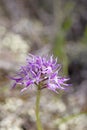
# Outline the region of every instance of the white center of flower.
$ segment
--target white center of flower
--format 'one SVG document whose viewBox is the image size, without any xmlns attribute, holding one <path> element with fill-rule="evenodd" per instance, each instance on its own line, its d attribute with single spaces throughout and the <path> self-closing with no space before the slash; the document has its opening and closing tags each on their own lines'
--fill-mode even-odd
<svg viewBox="0 0 87 130">
<path fill-rule="evenodd" d="M 49 65 L 46 70 L 47 70 L 47 73 L 52 73 L 52 69 Z"/>
</svg>

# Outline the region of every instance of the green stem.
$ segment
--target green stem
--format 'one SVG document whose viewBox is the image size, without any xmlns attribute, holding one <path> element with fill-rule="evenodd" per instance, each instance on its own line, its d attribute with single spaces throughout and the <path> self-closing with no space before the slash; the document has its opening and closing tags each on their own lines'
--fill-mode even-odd
<svg viewBox="0 0 87 130">
<path fill-rule="evenodd" d="M 42 127 L 39 114 L 39 109 L 40 97 L 40 93 L 41 91 L 39 85 L 37 91 L 36 104 L 36 118 L 37 130 L 43 130 Z"/>
</svg>

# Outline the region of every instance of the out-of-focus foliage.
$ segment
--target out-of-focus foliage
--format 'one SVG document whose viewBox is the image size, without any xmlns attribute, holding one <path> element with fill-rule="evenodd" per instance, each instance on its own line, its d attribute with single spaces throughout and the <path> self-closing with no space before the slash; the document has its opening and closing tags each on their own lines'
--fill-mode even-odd
<svg viewBox="0 0 87 130">
<path fill-rule="evenodd" d="M 82 43 L 83 43 L 87 44 L 87 28 L 86 26 L 83 37 L 82 38 Z"/>
<path fill-rule="evenodd" d="M 72 23 L 71 19 L 70 14 L 74 7 L 74 4 L 71 2 L 66 2 L 66 3 L 63 7 L 63 11 L 61 9 L 59 13 L 65 16 L 61 16 L 64 18 L 61 19 L 61 23 L 57 26 L 60 26 L 58 31 L 57 32 L 57 33 L 54 43 L 53 51 L 55 56 L 58 56 L 61 62 L 62 64 L 63 62 L 63 70 L 64 74 L 68 74 L 68 58 L 66 52 L 66 34 L 67 32 L 70 28 L 72 24 Z M 63 12 L 64 10 L 66 12 L 63 14 Z M 59 18 L 58 16 L 57 20 Z"/>
<path fill-rule="evenodd" d="M 68 31 L 70 28 L 72 24 L 72 22 L 70 18 L 68 16 L 68 19 L 67 17 L 63 23 L 62 27 L 64 31 Z"/>
<path fill-rule="evenodd" d="M 65 36 L 64 38 L 63 33 L 62 33 L 58 34 L 58 35 L 55 40 L 54 44 L 54 48 L 53 52 L 54 50 L 54 55 L 58 57 L 60 61 L 63 65 L 63 68 L 64 74 L 67 74 L 68 62 L 68 61 L 65 49 Z"/>
<path fill-rule="evenodd" d="M 63 64 L 63 70 L 65 74 L 68 74 L 68 69 L 67 71 L 68 67 L 68 58 L 66 52 L 65 43 L 66 45 L 66 40 L 65 36 L 67 31 L 70 29 L 71 25 L 71 19 L 70 18 L 66 18 L 66 19 L 63 23 L 61 28 L 59 29 L 61 29 L 57 35 L 55 41 L 54 42 L 54 46 L 53 51 L 55 56 L 58 56 L 60 60 Z"/>
</svg>

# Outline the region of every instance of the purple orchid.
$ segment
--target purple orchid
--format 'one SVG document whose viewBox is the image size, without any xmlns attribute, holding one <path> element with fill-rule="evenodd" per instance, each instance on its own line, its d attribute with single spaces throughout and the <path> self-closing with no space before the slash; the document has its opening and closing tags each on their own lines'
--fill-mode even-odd
<svg viewBox="0 0 87 130">
<path fill-rule="evenodd" d="M 21 66 L 19 71 L 16 76 L 17 77 L 11 78 L 11 79 L 15 81 L 13 88 L 14 87 L 18 84 L 20 84 L 24 86 L 24 88 L 20 91 L 23 91 L 27 89 L 32 85 L 40 86 L 41 89 L 46 88 L 47 88 L 53 91 L 57 92 L 58 89 L 65 89 L 65 86 L 70 86 L 65 82 L 69 80 L 70 79 L 59 76 L 59 72 L 61 67 L 61 65 L 57 63 L 57 59 L 54 59 L 53 56 L 49 57 L 51 58 L 45 57 L 36 56 L 29 54 L 28 58 L 26 60 L 26 64 L 25 66 Z"/>
</svg>

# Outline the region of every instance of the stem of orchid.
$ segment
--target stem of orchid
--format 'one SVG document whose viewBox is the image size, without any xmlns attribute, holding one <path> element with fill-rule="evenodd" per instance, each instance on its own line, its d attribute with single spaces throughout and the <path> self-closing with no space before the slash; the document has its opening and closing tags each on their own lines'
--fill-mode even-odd
<svg viewBox="0 0 87 130">
<path fill-rule="evenodd" d="M 40 87 L 39 85 L 37 91 L 36 104 L 36 118 L 37 130 L 43 130 L 42 127 L 39 114 L 39 110 L 40 98 L 40 94 L 41 92 Z"/>
</svg>

